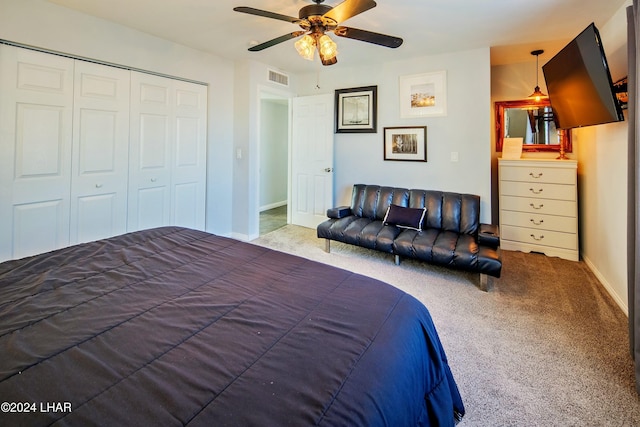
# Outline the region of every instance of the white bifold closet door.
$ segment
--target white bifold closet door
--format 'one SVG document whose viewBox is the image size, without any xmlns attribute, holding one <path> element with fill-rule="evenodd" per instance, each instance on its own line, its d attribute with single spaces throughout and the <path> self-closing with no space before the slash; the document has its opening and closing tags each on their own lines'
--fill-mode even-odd
<svg viewBox="0 0 640 427">
<path fill-rule="evenodd" d="M 0 196 L 0 259 L 17 258 L 126 232 L 128 154 L 129 138 L 129 71 L 20 48 L 2 45 L 0 49 L 0 81 L 3 87 L 0 102 L 1 151 L 0 162 L 1 191 Z"/>
<path fill-rule="evenodd" d="M 22 257 L 63 247 L 69 244 L 70 185 L 71 167 L 72 137 L 74 60 L 4 45 L 0 46 L 0 260 Z"/>
<path fill-rule="evenodd" d="M 0 45 L 0 261 L 32 255 L 80 243 L 156 226 L 176 225 L 205 230 L 207 86 L 7 45 Z"/>
<path fill-rule="evenodd" d="M 76 61 L 75 66 L 73 120 L 72 178 L 71 183 L 70 239 L 72 244 L 95 240 L 124 233 L 127 229 L 127 202 L 128 180 L 130 71 L 83 61 Z"/>
<path fill-rule="evenodd" d="M 131 107 L 128 230 L 132 231 L 170 224 L 205 230 L 206 159 L 206 136 L 207 86 L 200 85 L 132 71 Z"/>
</svg>

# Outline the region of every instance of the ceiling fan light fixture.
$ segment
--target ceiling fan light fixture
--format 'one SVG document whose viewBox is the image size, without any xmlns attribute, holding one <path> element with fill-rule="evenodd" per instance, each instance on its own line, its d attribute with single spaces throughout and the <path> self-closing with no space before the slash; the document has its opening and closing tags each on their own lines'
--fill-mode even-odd
<svg viewBox="0 0 640 427">
<path fill-rule="evenodd" d="M 321 54 L 320 53 L 320 57 L 321 63 L 325 66 L 332 65 L 336 63 L 337 63 L 337 58 L 336 56 L 330 57 L 325 57 Z"/>
<path fill-rule="evenodd" d="M 338 52 L 337 49 L 337 45 L 328 35 L 323 34 L 318 40 L 320 55 L 329 60 L 336 57 Z"/>
<path fill-rule="evenodd" d="M 300 56 L 301 56 L 305 59 L 312 61 L 314 59 L 315 49 L 316 47 L 314 38 L 307 34 L 303 37 L 297 41 L 296 41 L 294 45 L 296 49 Z"/>
</svg>

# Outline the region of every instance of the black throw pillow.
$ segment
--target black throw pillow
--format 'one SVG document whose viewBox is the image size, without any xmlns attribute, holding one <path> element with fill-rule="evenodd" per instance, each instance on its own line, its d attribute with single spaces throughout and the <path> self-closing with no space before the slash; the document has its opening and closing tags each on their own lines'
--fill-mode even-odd
<svg viewBox="0 0 640 427">
<path fill-rule="evenodd" d="M 413 229 L 418 231 L 422 230 L 423 223 L 427 208 L 414 208 L 404 207 L 392 204 L 388 208 L 383 221 L 385 225 L 394 225 L 403 228 Z"/>
</svg>

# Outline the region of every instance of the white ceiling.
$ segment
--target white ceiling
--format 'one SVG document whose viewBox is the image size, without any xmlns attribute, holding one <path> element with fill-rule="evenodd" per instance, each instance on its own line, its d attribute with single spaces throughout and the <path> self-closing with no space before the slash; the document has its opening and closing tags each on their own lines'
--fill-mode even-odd
<svg viewBox="0 0 640 427">
<path fill-rule="evenodd" d="M 491 47 L 491 61 L 493 65 L 520 62 L 533 61 L 530 51 L 544 48 L 545 54 L 540 57 L 541 65 L 592 22 L 601 27 L 627 0 L 377 0 L 377 6 L 344 22 L 344 25 L 400 37 L 404 39 L 404 44 L 395 50 L 349 39 L 334 37 L 339 49 L 338 62 L 334 67 L 399 60 L 418 56 Z M 290 72 L 314 71 L 320 66 L 318 60 L 310 62 L 298 57 L 291 40 L 259 52 L 248 52 L 247 48 L 252 44 L 263 42 L 300 29 L 296 25 L 283 21 L 234 12 L 235 6 L 247 6 L 296 17 L 301 7 L 313 3 L 309 0 L 48 0 L 54 3 L 111 21 L 206 52 L 230 59 L 253 59 Z M 343 0 L 326 0 L 325 4 L 333 7 Z"/>
</svg>

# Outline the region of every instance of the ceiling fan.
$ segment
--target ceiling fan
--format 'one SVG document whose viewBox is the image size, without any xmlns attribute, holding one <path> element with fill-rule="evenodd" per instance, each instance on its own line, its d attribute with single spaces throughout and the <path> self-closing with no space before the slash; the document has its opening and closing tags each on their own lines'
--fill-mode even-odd
<svg viewBox="0 0 640 427">
<path fill-rule="evenodd" d="M 248 7 L 234 7 L 235 11 L 285 21 L 299 25 L 302 30 L 295 31 L 254 46 L 247 50 L 252 51 L 260 51 L 291 39 L 303 36 L 294 44 L 298 53 L 306 59 L 313 60 L 317 48 L 322 65 L 331 65 L 337 63 L 337 45 L 328 37 L 327 32 L 332 32 L 337 36 L 353 39 L 391 48 L 397 48 L 403 43 L 403 39 L 396 37 L 355 28 L 338 25 L 351 18 L 376 6 L 376 2 L 372 0 L 346 0 L 334 7 L 321 4 L 325 0 L 312 0 L 315 4 L 302 7 L 297 18 L 281 14 Z"/>
</svg>

